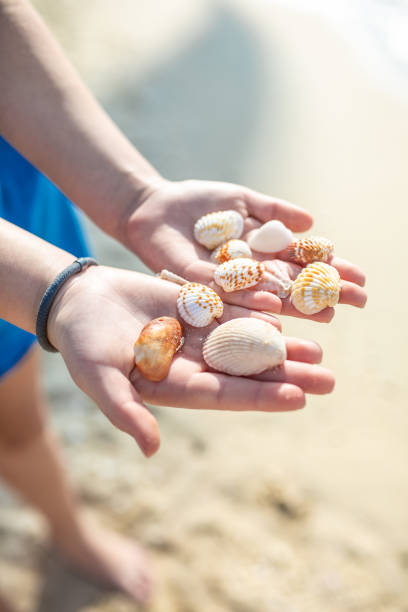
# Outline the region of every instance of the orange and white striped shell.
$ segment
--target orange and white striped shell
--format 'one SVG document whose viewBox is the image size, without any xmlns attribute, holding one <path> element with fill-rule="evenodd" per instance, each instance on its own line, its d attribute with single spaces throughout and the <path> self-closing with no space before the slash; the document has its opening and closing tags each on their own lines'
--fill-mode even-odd
<svg viewBox="0 0 408 612">
<path fill-rule="evenodd" d="M 281 364 L 286 358 L 286 348 L 284 340 L 279 331 L 271 324 L 263 320 L 255 318 L 236 318 L 216 327 L 205 340 L 203 347 L 203 357 L 208 366 L 218 371 L 237 376 L 248 376 L 257 374 Z"/>
<path fill-rule="evenodd" d="M 211 288 L 199 283 L 189 282 L 181 287 L 177 300 L 177 305 L 179 314 L 186 322 L 195 327 L 203 327 L 209 325 L 214 319 L 222 316 L 223 312 L 223 303 L 220 297 Z"/>
<path fill-rule="evenodd" d="M 249 245 L 245 241 L 237 239 L 231 239 L 217 248 L 211 255 L 211 259 L 215 262 L 219 264 L 223 263 L 232 259 L 241 258 L 251 258 L 252 254 Z"/>
<path fill-rule="evenodd" d="M 326 238 L 316 236 L 312 236 L 307 238 L 303 238 L 293 242 L 287 247 L 289 257 L 297 263 L 304 264 L 311 263 L 315 261 L 327 262 L 327 261 L 332 254 L 334 249 L 334 245 L 332 241 Z"/>
<path fill-rule="evenodd" d="M 197 241 L 208 249 L 213 249 L 230 239 L 234 238 L 238 238 L 242 235 L 244 224 L 244 219 L 236 210 L 224 210 L 210 213 L 203 216 L 195 223 L 194 230 L 194 236 Z"/>
<path fill-rule="evenodd" d="M 240 290 L 254 286 L 262 280 L 265 270 L 264 266 L 261 262 L 247 258 L 237 258 L 225 262 L 217 267 L 214 273 L 214 279 L 217 284 L 222 287 L 225 292 L 231 292 Z"/>
<path fill-rule="evenodd" d="M 311 315 L 319 312 L 328 306 L 335 306 L 338 302 L 340 290 L 340 276 L 335 268 L 323 262 L 315 262 L 307 265 L 301 272 L 293 283 L 291 293 L 291 301 L 295 308 L 304 314 Z"/>
</svg>

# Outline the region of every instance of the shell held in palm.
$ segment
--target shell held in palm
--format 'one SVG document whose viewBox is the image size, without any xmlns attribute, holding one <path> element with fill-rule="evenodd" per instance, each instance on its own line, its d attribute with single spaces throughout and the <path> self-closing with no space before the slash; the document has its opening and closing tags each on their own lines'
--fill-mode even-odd
<svg viewBox="0 0 408 612">
<path fill-rule="evenodd" d="M 309 315 L 318 313 L 328 306 L 334 306 L 338 303 L 340 291 L 340 276 L 335 268 L 323 262 L 314 262 L 306 266 L 301 272 L 292 285 L 291 296 L 291 301 L 293 305 L 299 312 Z"/>
<path fill-rule="evenodd" d="M 334 245 L 332 241 L 326 238 L 316 236 L 312 236 L 307 238 L 303 238 L 293 242 L 288 247 L 288 254 L 291 260 L 295 261 L 296 263 L 303 264 L 311 263 L 315 261 L 327 262 L 334 250 Z"/>
<path fill-rule="evenodd" d="M 208 366 L 216 370 L 227 374 L 239 376 L 248 376 L 257 374 L 282 364 L 286 357 L 286 348 L 284 340 L 279 331 L 271 324 L 263 320 L 255 318 L 237 318 L 229 321 L 219 326 L 210 333 L 204 343 L 203 350 L 203 357 Z"/>
<path fill-rule="evenodd" d="M 230 239 L 238 238 L 242 235 L 244 224 L 244 219 L 236 210 L 224 210 L 210 213 L 203 216 L 195 223 L 194 230 L 194 236 L 197 241 L 208 249 L 213 249 Z"/>
<path fill-rule="evenodd" d="M 223 312 L 223 304 L 221 298 L 211 289 L 203 284 L 190 282 L 181 287 L 177 300 L 177 307 L 180 315 L 186 322 L 195 327 L 204 327 L 212 323 L 213 320 L 222 316 Z"/>
<path fill-rule="evenodd" d="M 211 258 L 215 263 L 221 264 L 232 259 L 241 258 L 251 258 L 252 256 L 251 250 L 249 246 L 245 241 L 237 239 L 231 239 L 225 243 L 220 246 L 212 253 Z"/>
<path fill-rule="evenodd" d="M 134 345 L 134 353 L 136 366 L 144 377 L 151 381 L 158 382 L 164 379 L 167 375 L 172 361 L 175 354 L 181 347 L 183 343 L 183 331 L 181 326 L 177 319 L 170 317 L 163 316 L 152 320 L 143 328 L 137 340 Z"/>
<path fill-rule="evenodd" d="M 231 292 L 241 290 L 254 286 L 262 280 L 265 271 L 263 263 L 247 258 L 236 258 L 228 261 L 218 266 L 214 273 L 214 281 L 226 292 Z"/>
<path fill-rule="evenodd" d="M 293 240 L 293 234 L 283 223 L 277 220 L 271 220 L 249 234 L 248 243 L 250 248 L 256 251 L 264 253 L 272 253 L 281 251 L 289 245 Z"/>
</svg>

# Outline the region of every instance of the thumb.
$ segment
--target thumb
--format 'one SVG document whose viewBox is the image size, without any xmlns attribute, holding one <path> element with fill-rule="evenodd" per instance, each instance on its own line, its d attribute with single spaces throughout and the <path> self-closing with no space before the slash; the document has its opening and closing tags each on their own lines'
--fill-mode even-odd
<svg viewBox="0 0 408 612">
<path fill-rule="evenodd" d="M 136 441 L 145 456 L 150 457 L 157 451 L 160 445 L 160 435 L 157 421 L 142 401 L 136 390 L 127 377 L 117 369 L 104 370 L 99 382 L 97 398 L 94 393 L 94 398 L 98 405 L 114 426 L 132 436 Z"/>
</svg>

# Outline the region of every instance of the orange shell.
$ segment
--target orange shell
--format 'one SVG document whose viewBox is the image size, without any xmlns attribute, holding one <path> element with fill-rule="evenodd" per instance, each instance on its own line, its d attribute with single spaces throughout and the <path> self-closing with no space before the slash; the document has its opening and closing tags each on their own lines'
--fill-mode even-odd
<svg viewBox="0 0 408 612">
<path fill-rule="evenodd" d="M 231 239 L 220 246 L 212 252 L 211 259 L 217 263 L 221 264 L 232 259 L 241 258 L 251 258 L 252 256 L 251 250 L 249 246 L 245 241 L 237 239 Z"/>
<path fill-rule="evenodd" d="M 289 256 L 291 259 L 297 263 L 304 264 L 310 263 L 317 261 L 326 262 L 332 254 L 334 249 L 333 243 L 328 239 L 316 236 L 300 239 L 292 243 L 287 247 Z"/>
<path fill-rule="evenodd" d="M 135 362 L 137 367 L 144 377 L 151 381 L 157 382 L 163 380 L 167 375 L 174 355 L 181 347 L 183 343 L 183 330 L 178 320 L 174 318 L 164 316 L 151 320 L 142 330 L 138 339 L 134 344 Z"/>
<path fill-rule="evenodd" d="M 335 268 L 323 262 L 314 262 L 306 266 L 297 277 L 292 286 L 291 295 L 291 302 L 297 310 L 307 315 L 314 314 L 319 312 L 328 306 L 333 306 L 337 304 L 340 292 L 340 278 L 339 274 Z"/>
</svg>

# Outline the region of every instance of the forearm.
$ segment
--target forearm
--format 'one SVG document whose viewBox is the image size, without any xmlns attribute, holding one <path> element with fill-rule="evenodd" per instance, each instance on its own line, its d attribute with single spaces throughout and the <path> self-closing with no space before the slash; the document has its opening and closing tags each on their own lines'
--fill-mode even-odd
<svg viewBox="0 0 408 612">
<path fill-rule="evenodd" d="M 82 82 L 39 17 L 25 0 L 0 0 L 0 133 L 27 158 L 53 181 L 105 231 L 119 239 L 121 220 L 124 213 L 159 175 L 115 126 Z"/>
<path fill-rule="evenodd" d="M 47 287 L 61 271 L 75 260 L 74 256 L 52 245 L 16 226 L 0 218 L 0 317 L 30 332 L 35 333 L 36 318 L 41 299 Z"/>
</svg>

